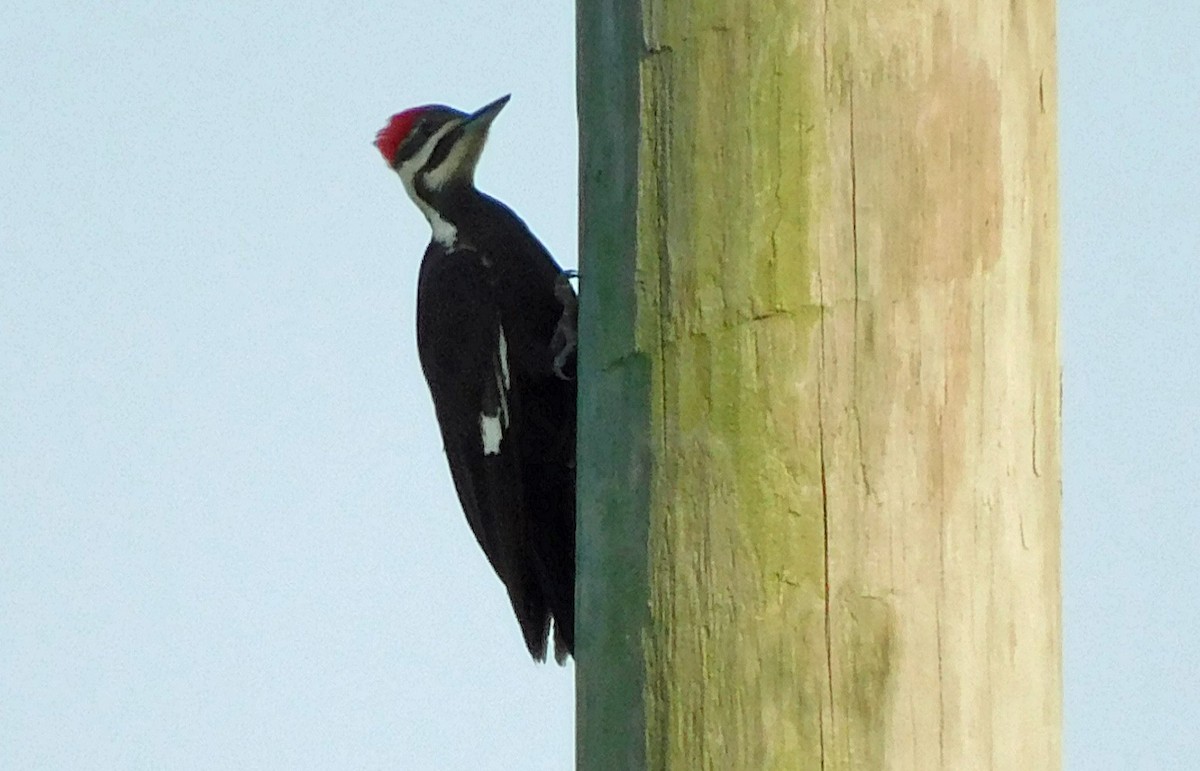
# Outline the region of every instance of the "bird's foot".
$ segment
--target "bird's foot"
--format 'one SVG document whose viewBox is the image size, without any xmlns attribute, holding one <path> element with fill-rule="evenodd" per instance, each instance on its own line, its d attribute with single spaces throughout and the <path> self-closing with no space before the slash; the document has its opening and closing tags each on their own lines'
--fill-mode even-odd
<svg viewBox="0 0 1200 771">
<path fill-rule="evenodd" d="M 552 368 L 558 378 L 569 381 L 574 379 L 575 355 L 577 348 L 577 322 L 578 298 L 569 280 L 578 276 L 578 271 L 568 270 L 562 272 L 556 280 L 554 294 L 564 308 L 551 341 L 551 350 L 553 354 Z"/>
</svg>

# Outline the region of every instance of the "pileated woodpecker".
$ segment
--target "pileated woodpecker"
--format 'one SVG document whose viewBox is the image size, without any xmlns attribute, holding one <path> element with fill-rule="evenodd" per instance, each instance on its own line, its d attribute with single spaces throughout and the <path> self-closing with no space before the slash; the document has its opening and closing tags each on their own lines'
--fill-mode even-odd
<svg viewBox="0 0 1200 771">
<path fill-rule="evenodd" d="M 475 189 L 474 173 L 493 120 L 510 98 L 506 96 L 470 115 L 439 104 L 419 107 L 395 114 L 374 142 L 432 228 L 432 237 L 421 262 L 417 301 L 417 339 L 420 361 L 431 395 L 458 498 L 475 537 L 507 590 L 528 650 L 535 660 L 544 660 L 553 619 L 555 658 L 561 663 L 573 651 L 575 560 L 575 467 L 576 385 L 574 378 L 576 296 L 565 273 L 521 219 L 503 204 Z"/>
</svg>

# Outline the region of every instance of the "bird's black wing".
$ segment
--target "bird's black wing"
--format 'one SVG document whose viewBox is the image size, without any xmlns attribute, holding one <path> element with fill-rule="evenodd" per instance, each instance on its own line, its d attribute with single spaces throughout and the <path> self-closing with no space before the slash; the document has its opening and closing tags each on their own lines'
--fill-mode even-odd
<svg viewBox="0 0 1200 771">
<path fill-rule="evenodd" d="M 482 197 L 491 207 L 489 216 L 477 218 L 496 228 L 483 243 L 494 264 L 502 268 L 499 276 L 503 284 L 498 295 L 506 303 L 501 310 L 504 326 L 510 332 L 508 350 L 515 388 L 519 392 L 515 414 L 519 417 L 512 437 L 520 452 L 528 534 L 537 577 L 554 621 L 556 658 L 561 662 L 567 653 L 574 653 L 575 524 L 576 475 L 575 470 L 576 418 L 575 344 L 577 299 L 560 267 L 518 216 L 497 200 Z"/>
<path fill-rule="evenodd" d="M 424 373 L 431 392 L 451 472 L 464 513 L 479 544 L 506 587 L 530 654 L 539 660 L 545 657 L 551 610 L 543 589 L 543 572 L 537 552 L 538 534 L 530 532 L 531 519 L 527 511 L 524 468 L 528 455 L 519 442 L 527 412 L 496 295 L 496 279 L 477 252 L 467 249 L 444 251 L 432 245 L 422 263 L 418 293 L 417 324 L 418 348 Z"/>
<path fill-rule="evenodd" d="M 550 375 L 526 383 L 521 395 L 521 429 L 516 438 L 521 443 L 523 482 L 533 557 L 542 593 L 554 619 L 557 658 L 561 661 L 566 653 L 574 653 L 575 525 L 575 383 Z"/>
</svg>

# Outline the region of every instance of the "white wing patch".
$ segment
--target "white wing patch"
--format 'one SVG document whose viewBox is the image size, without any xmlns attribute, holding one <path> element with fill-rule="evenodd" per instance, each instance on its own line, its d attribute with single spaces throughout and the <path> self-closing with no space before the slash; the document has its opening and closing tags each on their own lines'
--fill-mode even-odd
<svg viewBox="0 0 1200 771">
<path fill-rule="evenodd" d="M 499 455 L 504 432 L 509 426 L 508 394 L 511 386 L 506 337 L 502 325 L 498 330 L 497 352 L 493 362 L 493 373 L 499 403 L 491 415 L 486 407 L 480 414 L 480 428 L 484 455 Z"/>
<path fill-rule="evenodd" d="M 490 416 L 485 413 L 480 414 L 480 424 L 484 455 L 498 455 L 500 451 L 500 444 L 503 437 L 503 430 L 500 416 Z"/>
<path fill-rule="evenodd" d="M 510 390 L 510 378 L 506 337 L 502 326 L 500 326 L 498 332 L 498 356 L 500 373 L 502 380 L 502 400 L 507 410 L 506 399 L 507 392 Z"/>
</svg>

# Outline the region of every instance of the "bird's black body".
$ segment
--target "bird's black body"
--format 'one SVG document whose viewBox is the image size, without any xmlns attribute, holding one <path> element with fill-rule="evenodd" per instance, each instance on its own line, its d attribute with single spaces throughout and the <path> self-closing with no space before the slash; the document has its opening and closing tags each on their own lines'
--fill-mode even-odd
<svg viewBox="0 0 1200 771">
<path fill-rule="evenodd" d="M 505 585 L 531 656 L 543 660 L 553 619 L 556 657 L 574 652 L 575 441 L 576 385 L 557 364 L 573 356 L 573 328 L 569 351 L 561 346 L 563 319 L 575 317 L 563 301 L 564 272 L 511 209 L 476 190 L 469 176 L 449 175 L 436 186 L 429 185 L 431 171 L 455 159 L 448 144 L 463 141 L 461 128 L 474 118 L 445 108 L 420 108 L 432 111 L 433 126 L 421 136 L 408 126 L 406 133 L 432 147 L 401 143 L 391 159 L 435 231 L 421 264 L 417 300 L 417 342 L 422 368 L 430 390 L 458 498 L 477 541 Z M 457 120 L 460 128 L 447 130 Z"/>
</svg>

